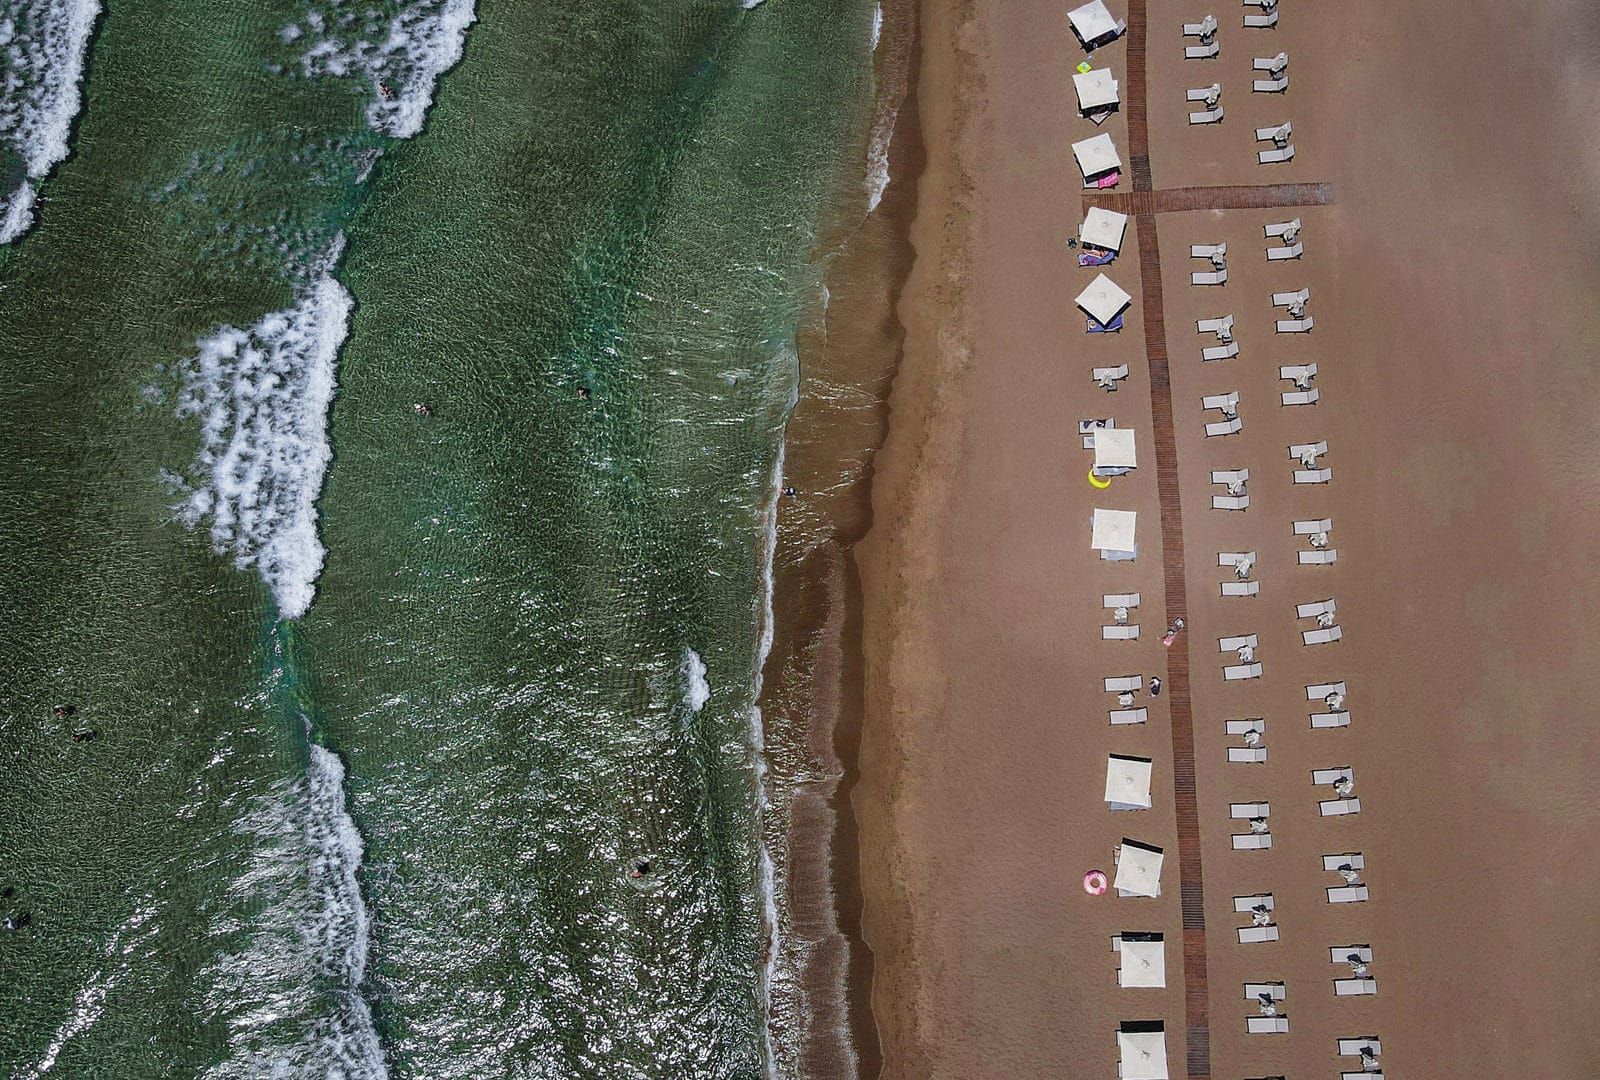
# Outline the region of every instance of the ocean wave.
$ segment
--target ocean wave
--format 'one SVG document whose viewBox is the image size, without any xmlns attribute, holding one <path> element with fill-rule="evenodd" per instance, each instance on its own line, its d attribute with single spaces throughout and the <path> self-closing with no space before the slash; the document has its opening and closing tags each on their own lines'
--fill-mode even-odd
<svg viewBox="0 0 1600 1080">
<path fill-rule="evenodd" d="M 891 179 L 889 153 L 894 124 L 893 114 L 874 127 L 869 144 L 866 181 L 868 212 L 875 211 Z"/>
<path fill-rule="evenodd" d="M 363 857 L 364 844 L 345 806 L 343 764 L 333 752 L 313 743 L 305 776 L 262 798 L 238 827 L 251 838 L 255 852 L 250 869 L 233 884 L 234 897 L 255 909 L 242 946 L 212 962 L 208 1008 L 227 1016 L 231 1057 L 206 1073 L 209 1080 L 316 1077 L 331 1080 L 386 1080 L 387 1069 L 369 1007 L 361 991 L 368 954 L 369 918 L 356 876 Z M 299 1032 L 293 1040 L 284 1038 L 287 1030 Z"/>
<path fill-rule="evenodd" d="M 711 696 L 711 688 L 707 678 L 707 667 L 699 653 L 691 649 L 686 651 L 683 667 L 687 680 L 687 686 L 685 694 L 685 703 L 695 712 L 700 712 Z"/>
<path fill-rule="evenodd" d="M 880 42 L 884 15 L 882 5 L 881 2 L 874 7 L 873 23 L 871 37 L 871 48 L 875 52 Z"/>
<path fill-rule="evenodd" d="M 81 106 L 80 84 L 88 42 L 100 10 L 99 0 L 12 0 L 0 8 L 0 49 L 4 49 L 4 78 L 0 85 L 0 153 L 15 163 L 0 162 L 0 176 L 10 190 L 0 198 L 0 243 L 11 243 L 31 226 L 36 183 L 67 155 L 71 125 Z"/>
<path fill-rule="evenodd" d="M 188 475 L 168 477 L 186 497 L 175 509 L 190 528 L 207 521 L 214 550 L 231 555 L 240 569 L 253 566 L 271 590 L 282 617 L 296 619 L 309 609 L 326 552 L 318 536 L 316 504 L 331 455 L 326 420 L 336 386 L 336 358 L 346 334 L 353 298 L 330 274 L 343 243 L 340 237 L 326 257 L 324 270 L 300 291 L 294 306 L 268 314 L 246 330 L 226 325 L 197 343 L 197 352 L 182 368 L 184 387 L 176 415 L 201 419 L 201 446 Z"/>
<path fill-rule="evenodd" d="M 370 83 L 372 99 L 365 113 L 369 126 L 382 134 L 405 139 L 421 132 L 438 77 L 459 62 L 464 50 L 466 29 L 476 20 L 474 0 L 416 0 L 388 18 L 366 3 L 318 3 L 307 8 L 300 20 L 283 26 L 279 38 L 304 49 L 299 58 L 300 69 L 305 76 L 360 77 Z"/>
<path fill-rule="evenodd" d="M 778 1061 L 773 1041 L 771 1020 L 773 987 L 780 960 L 779 938 L 781 931 L 781 921 L 777 905 L 776 865 L 761 830 L 770 808 L 764 717 L 759 703 L 764 682 L 765 666 L 773 645 L 775 629 L 775 559 L 778 535 L 779 504 L 783 483 L 785 447 L 780 438 L 769 486 L 769 496 L 761 518 L 763 540 L 761 620 L 750 710 L 750 734 L 756 768 L 757 816 L 761 881 L 759 886 L 763 925 L 766 933 L 766 955 L 760 976 L 760 999 L 763 1012 L 764 1052 L 768 1080 L 778 1078 Z M 790 416 L 798 402 L 798 397 L 791 397 L 788 410 Z"/>
</svg>

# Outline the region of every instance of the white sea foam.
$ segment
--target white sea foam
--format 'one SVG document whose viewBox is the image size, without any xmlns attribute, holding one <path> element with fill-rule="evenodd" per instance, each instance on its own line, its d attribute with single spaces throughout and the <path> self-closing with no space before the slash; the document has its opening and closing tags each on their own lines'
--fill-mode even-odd
<svg viewBox="0 0 1600 1080">
<path fill-rule="evenodd" d="M 0 49 L 4 50 L 3 80 L 0 84 L 0 144 L 20 157 L 26 175 L 15 188 L 0 197 L 0 243 L 11 243 L 31 226 L 35 184 L 67 155 L 72 123 L 81 106 L 80 84 L 87 45 L 100 10 L 99 0 L 10 0 L 0 7 Z"/>
<path fill-rule="evenodd" d="M 379 133 L 406 139 L 421 132 L 438 77 L 455 65 L 463 54 L 467 28 L 476 20 L 474 0 L 416 0 L 386 20 L 364 3 L 321 3 L 307 9 L 305 17 L 280 29 L 282 40 L 308 45 L 299 62 L 305 76 L 359 76 L 370 82 L 371 100 L 366 112 L 368 124 Z M 342 14 L 355 16 L 346 22 Z"/>
<path fill-rule="evenodd" d="M 316 503 L 331 456 L 326 419 L 335 390 L 336 356 L 346 334 L 352 297 L 330 274 L 343 240 L 338 238 L 322 272 L 301 290 L 293 307 L 270 313 L 246 330 L 226 325 L 197 343 L 197 354 L 182 366 L 184 388 L 176 414 L 201 420 L 201 445 L 188 476 L 172 478 L 186 497 L 175 509 L 190 528 L 208 522 L 213 548 L 220 554 L 231 554 L 239 568 L 254 567 L 271 590 L 283 618 L 298 618 L 310 607 L 326 553 L 317 534 Z"/>
<path fill-rule="evenodd" d="M 260 798 L 238 827 L 250 839 L 254 853 L 249 870 L 233 883 L 233 895 L 254 910 L 239 947 L 215 960 L 208 968 L 208 1008 L 228 1019 L 230 1057 L 207 1072 L 207 1080 L 255 1080 L 262 1077 L 316 1077 L 331 1080 L 385 1080 L 387 1070 L 368 1004 L 361 992 L 368 952 L 369 916 L 356 879 L 364 844 L 344 804 L 344 765 L 331 750 L 312 744 L 305 777 Z M 300 1035 L 290 1043 L 282 1038 L 291 1022 Z"/>
<path fill-rule="evenodd" d="M 691 649 L 686 651 L 683 667 L 687 680 L 687 686 L 685 694 L 685 702 L 695 712 L 700 712 L 711 696 L 711 688 L 707 678 L 707 667 L 699 653 Z"/>
<path fill-rule="evenodd" d="M 889 152 L 895 119 L 892 115 L 875 126 L 871 136 L 868 154 L 866 185 L 869 214 L 876 209 L 890 181 Z"/>
<path fill-rule="evenodd" d="M 881 2 L 874 9 L 871 43 L 872 50 L 876 51 L 881 37 L 881 33 L 884 16 Z"/>
<path fill-rule="evenodd" d="M 776 895 L 776 868 L 762 830 L 769 804 L 764 719 L 759 703 L 764 680 L 764 669 L 773 644 L 775 623 L 774 612 L 775 575 L 774 569 L 785 450 L 781 437 L 771 479 L 767 504 L 763 513 L 762 599 L 761 624 L 750 713 L 751 738 L 756 766 L 759 849 L 761 868 L 761 897 L 764 924 L 768 940 L 767 955 L 760 981 L 767 1080 L 778 1080 L 778 1064 L 771 1031 L 771 994 L 781 951 L 778 946 L 780 924 Z M 792 397 L 789 407 L 791 414 L 798 400 Z"/>
</svg>

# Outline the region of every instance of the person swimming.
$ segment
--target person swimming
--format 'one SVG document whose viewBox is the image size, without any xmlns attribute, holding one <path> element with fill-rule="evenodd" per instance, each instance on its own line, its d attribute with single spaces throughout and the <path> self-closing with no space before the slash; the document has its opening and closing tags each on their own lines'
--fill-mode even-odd
<svg viewBox="0 0 1600 1080">
<path fill-rule="evenodd" d="M 635 861 L 633 866 L 629 873 L 630 878 L 639 879 L 649 875 L 652 869 L 652 863 L 647 859 L 640 858 Z"/>
</svg>

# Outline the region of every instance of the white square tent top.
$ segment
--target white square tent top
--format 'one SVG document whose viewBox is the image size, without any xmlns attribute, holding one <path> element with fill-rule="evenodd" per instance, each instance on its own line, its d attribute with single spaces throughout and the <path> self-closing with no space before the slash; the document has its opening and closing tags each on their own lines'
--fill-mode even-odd
<svg viewBox="0 0 1600 1080">
<path fill-rule="evenodd" d="M 1093 513 L 1091 547 L 1096 550 L 1120 552 L 1135 552 L 1136 511 L 1109 510 L 1096 508 Z"/>
<path fill-rule="evenodd" d="M 1095 455 L 1094 464 L 1096 468 L 1137 468 L 1137 461 L 1134 428 L 1098 428 L 1092 433 Z"/>
<path fill-rule="evenodd" d="M 1131 302 L 1132 297 L 1101 272 L 1075 299 L 1076 304 L 1102 325 L 1109 325 Z"/>
<path fill-rule="evenodd" d="M 1121 1080 L 1169 1080 L 1164 1030 L 1151 1031 L 1118 1031 L 1118 1039 Z"/>
<path fill-rule="evenodd" d="M 1121 28 L 1103 0 L 1091 0 L 1068 13 L 1069 23 L 1085 47 L 1092 47 L 1116 36 Z"/>
<path fill-rule="evenodd" d="M 1120 966 L 1119 983 L 1121 987 L 1150 988 L 1162 988 L 1166 987 L 1165 952 L 1165 940 L 1131 940 L 1124 936 L 1119 947 Z"/>
<path fill-rule="evenodd" d="M 1112 251 L 1119 251 L 1124 237 L 1128 218 L 1125 214 L 1093 206 L 1087 212 L 1080 228 L 1080 241 L 1084 244 Z"/>
<path fill-rule="evenodd" d="M 1120 100 L 1118 83 L 1109 69 L 1093 69 L 1086 72 L 1075 73 L 1073 79 L 1077 94 L 1080 111 L 1087 111 L 1118 104 Z"/>
<path fill-rule="evenodd" d="M 1152 763 L 1150 759 L 1111 755 L 1108 759 L 1105 785 L 1104 802 L 1151 809 Z"/>
<path fill-rule="evenodd" d="M 1144 846 L 1124 838 L 1121 845 L 1114 886 L 1119 891 L 1138 896 L 1156 897 L 1159 892 L 1160 875 L 1164 860 L 1162 849 Z"/>
<path fill-rule="evenodd" d="M 1097 177 L 1121 167 L 1120 157 L 1110 134 L 1103 132 L 1094 136 L 1072 143 L 1072 152 L 1086 180 Z"/>
</svg>

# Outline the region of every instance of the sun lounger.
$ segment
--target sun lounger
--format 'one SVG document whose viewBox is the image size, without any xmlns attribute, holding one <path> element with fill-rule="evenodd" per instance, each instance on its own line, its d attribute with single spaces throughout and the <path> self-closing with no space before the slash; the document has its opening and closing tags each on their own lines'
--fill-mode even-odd
<svg viewBox="0 0 1600 1080">
<path fill-rule="evenodd" d="M 1313 770 L 1312 775 L 1312 784 L 1319 787 L 1331 785 L 1341 778 L 1350 778 L 1353 782 L 1353 768 L 1349 766 L 1339 766 L 1330 768 Z"/>
<path fill-rule="evenodd" d="M 1187 89 L 1185 98 L 1188 102 L 1206 101 L 1215 96 L 1220 96 L 1221 90 L 1221 83 L 1215 83 L 1208 87 L 1194 88 Z"/>
<path fill-rule="evenodd" d="M 1308 286 L 1295 291 L 1276 292 L 1270 295 L 1273 306 L 1289 307 L 1297 303 L 1302 304 L 1308 302 L 1311 296 Z"/>
<path fill-rule="evenodd" d="M 1287 69 L 1289 58 L 1286 51 L 1282 51 L 1274 57 L 1257 57 L 1252 60 L 1252 71 L 1265 71 L 1275 75 L 1279 74 Z"/>
<path fill-rule="evenodd" d="M 1269 93 L 1281 93 L 1286 91 L 1289 85 L 1289 77 L 1285 74 L 1272 79 L 1257 79 L 1252 81 L 1252 92 Z"/>
<path fill-rule="evenodd" d="M 1240 647 L 1247 645 L 1255 649 L 1258 645 L 1257 634 L 1244 635 L 1219 638 L 1219 651 L 1224 653 L 1237 652 Z"/>
<path fill-rule="evenodd" d="M 1271 141 L 1280 145 L 1287 145 L 1287 140 L 1292 134 L 1292 122 L 1286 121 L 1285 123 L 1255 129 L 1255 141 Z"/>
<path fill-rule="evenodd" d="M 1298 259 L 1303 255 L 1303 243 L 1297 242 L 1286 246 L 1270 247 L 1266 249 L 1266 257 L 1268 261 L 1284 261 Z"/>
<path fill-rule="evenodd" d="M 1108 391 L 1114 391 L 1117 387 L 1117 382 L 1129 376 L 1129 366 L 1125 364 L 1116 367 L 1100 368 L 1093 369 L 1093 380 Z"/>
<path fill-rule="evenodd" d="M 1336 613 L 1336 603 L 1332 598 L 1322 601 L 1305 603 L 1296 605 L 1296 613 L 1298 618 L 1314 618 L 1326 613 Z"/>
<path fill-rule="evenodd" d="M 1245 834 L 1232 834 L 1231 839 L 1233 850 L 1261 850 L 1270 849 L 1272 845 L 1271 834 L 1243 833 Z"/>
<path fill-rule="evenodd" d="M 1331 482 L 1332 471 L 1329 467 L 1315 470 L 1295 470 L 1293 479 L 1295 484 L 1319 484 Z"/>
<path fill-rule="evenodd" d="M 1220 286 L 1226 284 L 1229 272 L 1225 269 L 1208 272 L 1201 272 L 1197 271 L 1191 273 L 1191 284 L 1195 286 Z"/>
<path fill-rule="evenodd" d="M 1342 628 L 1336 625 L 1331 627 L 1315 629 L 1302 632 L 1303 643 L 1308 646 L 1312 645 L 1332 643 L 1342 640 Z"/>
<path fill-rule="evenodd" d="M 1237 408 L 1239 397 L 1238 391 L 1231 391 L 1227 393 L 1203 396 L 1202 407 L 1207 410 L 1215 409 L 1224 411 L 1226 413 Z"/>
<path fill-rule="evenodd" d="M 1220 43 L 1216 41 L 1208 43 L 1186 46 L 1184 51 L 1185 59 L 1209 59 L 1216 58 L 1220 51 Z"/>
<path fill-rule="evenodd" d="M 1267 995 L 1274 1001 L 1286 1001 L 1286 984 L 1282 982 L 1274 982 L 1272 983 L 1244 983 L 1244 999 L 1248 1001 L 1258 1001 L 1262 995 Z"/>
<path fill-rule="evenodd" d="M 1347 978 L 1334 980 L 1336 996 L 1352 996 L 1375 995 L 1377 991 L 1377 984 L 1375 980 L 1370 978 Z"/>
<path fill-rule="evenodd" d="M 1264 226 L 1264 237 L 1270 239 L 1282 239 L 1286 242 L 1292 242 L 1302 227 L 1302 220 L 1297 217 L 1286 222 L 1269 223 Z"/>
<path fill-rule="evenodd" d="M 1250 476 L 1248 468 L 1239 470 L 1213 470 L 1210 475 L 1211 483 L 1215 485 L 1227 485 L 1239 482 L 1248 482 Z"/>
<path fill-rule="evenodd" d="M 1335 712 L 1314 713 L 1310 715 L 1311 727 L 1315 729 L 1346 727 L 1350 725 L 1350 715 L 1348 711 Z"/>
<path fill-rule="evenodd" d="M 1226 256 L 1227 250 L 1226 243 L 1191 245 L 1191 258 L 1210 259 L 1214 256 Z"/>
<path fill-rule="evenodd" d="M 1230 342 L 1226 344 L 1203 348 L 1202 353 L 1203 361 L 1211 361 L 1229 359 L 1237 356 L 1239 352 L 1238 342 Z"/>
<path fill-rule="evenodd" d="M 1296 406 L 1313 405 L 1317 403 L 1320 397 L 1319 389 L 1314 388 L 1306 391 L 1293 391 L 1281 393 L 1281 405 L 1286 406 Z"/>
<path fill-rule="evenodd" d="M 1310 684 L 1305 687 L 1307 701 L 1323 701 L 1331 694 L 1338 694 L 1346 697 L 1348 693 L 1345 681 L 1340 681 L 1335 683 L 1323 684 Z"/>
<path fill-rule="evenodd" d="M 1280 365 L 1279 374 L 1279 379 L 1298 383 L 1304 380 L 1314 379 L 1318 373 L 1318 367 L 1316 363 L 1302 365 Z"/>
<path fill-rule="evenodd" d="M 1114 609 L 1120 607 L 1137 608 L 1140 604 L 1142 595 L 1138 592 L 1119 594 L 1103 594 L 1103 607 L 1107 609 Z"/>
<path fill-rule="evenodd" d="M 1243 27 L 1248 28 L 1275 28 L 1278 22 L 1279 14 L 1275 8 L 1263 14 L 1244 14 L 1243 19 Z"/>
<path fill-rule="evenodd" d="M 1234 324 L 1234 318 L 1231 314 L 1217 318 L 1197 320 L 1197 333 L 1215 333 L 1219 339 L 1224 341 L 1231 340 L 1232 329 Z"/>
<path fill-rule="evenodd" d="M 1238 940 L 1240 944 L 1273 942 L 1279 940 L 1279 927 L 1274 925 L 1266 926 L 1252 926 L 1237 929 Z"/>
<path fill-rule="evenodd" d="M 1226 750 L 1228 763 L 1265 763 L 1268 759 L 1268 750 L 1264 747 L 1231 747 Z"/>
<path fill-rule="evenodd" d="M 1247 680 L 1260 677 L 1262 673 L 1262 665 L 1258 663 L 1224 666 L 1224 680 L 1233 681 Z"/>
<path fill-rule="evenodd" d="M 1221 123 L 1225 116 L 1225 110 L 1220 103 L 1215 107 L 1210 109 L 1190 112 L 1188 116 L 1188 122 L 1192 125 L 1201 125 Z"/>
<path fill-rule="evenodd" d="M 1239 496 L 1212 496 L 1212 505 L 1213 509 L 1228 510 L 1248 510 L 1250 503 L 1250 496 L 1247 494 Z"/>
<path fill-rule="evenodd" d="M 1233 910 L 1237 913 L 1246 913 L 1259 906 L 1264 906 L 1269 910 L 1273 910 L 1275 906 L 1274 894 L 1253 894 L 1251 895 L 1237 895 L 1233 897 Z"/>
<path fill-rule="evenodd" d="M 1141 674 L 1121 677 L 1105 677 L 1104 682 L 1105 691 L 1109 693 L 1117 693 L 1138 691 L 1144 688 L 1144 680 Z"/>
<path fill-rule="evenodd" d="M 1213 17 L 1209 16 L 1200 23 L 1182 23 L 1182 36 L 1194 36 L 1206 39 L 1215 35 L 1218 29 L 1217 20 Z"/>
<path fill-rule="evenodd" d="M 1355 955 L 1362 963 L 1370 963 L 1374 957 L 1370 945 L 1362 944 L 1355 944 L 1346 946 L 1330 946 L 1330 963 L 1339 964 L 1347 963 L 1350 956 Z"/>
<path fill-rule="evenodd" d="M 1314 327 L 1314 317 L 1308 316 L 1301 319 L 1288 319 L 1276 320 L 1275 329 L 1277 333 L 1310 333 Z"/>
<path fill-rule="evenodd" d="M 1363 885 L 1353 886 L 1330 887 L 1326 890 L 1329 904 L 1365 902 L 1369 899 L 1369 891 L 1367 886 Z"/>
<path fill-rule="evenodd" d="M 1235 567 L 1241 562 L 1247 562 L 1254 565 L 1258 560 L 1256 551 L 1247 552 L 1218 552 L 1218 567 Z"/>
<path fill-rule="evenodd" d="M 1361 808 L 1359 798 L 1328 800 L 1319 802 L 1320 816 L 1324 817 L 1333 816 L 1345 816 L 1359 813 Z"/>
<path fill-rule="evenodd" d="M 1385 1080 L 1385 1076 L 1382 1070 L 1380 1069 L 1375 1071 L 1342 1071 L 1340 1074 L 1340 1080 Z"/>
<path fill-rule="evenodd" d="M 1242 421 L 1237 417 L 1225 420 L 1205 424 L 1205 436 L 1210 437 L 1223 436 L 1235 434 L 1242 430 Z"/>
<path fill-rule="evenodd" d="M 1285 163 L 1293 160 L 1295 156 L 1295 146 L 1291 143 L 1281 148 L 1258 151 L 1258 164 L 1266 164 Z"/>
<path fill-rule="evenodd" d="M 1337 1040 L 1339 1056 L 1359 1056 L 1363 1049 L 1370 1050 L 1373 1056 L 1380 1056 L 1382 1052 L 1381 1042 L 1379 1038 L 1375 1036 L 1367 1037 L 1341 1038 Z"/>
<path fill-rule="evenodd" d="M 1225 733 L 1230 736 L 1241 736 L 1251 731 L 1257 731 L 1264 734 L 1265 724 L 1264 718 L 1259 717 L 1231 719 L 1225 721 Z"/>
<path fill-rule="evenodd" d="M 1337 562 L 1337 549 L 1322 549 L 1320 550 L 1301 551 L 1297 553 L 1299 565 L 1329 565 Z"/>
<path fill-rule="evenodd" d="M 1289 1017 L 1280 1015 L 1272 1017 L 1262 1016 L 1247 1017 L 1247 1034 L 1277 1034 L 1289 1033 Z"/>
<path fill-rule="evenodd" d="M 1142 707 L 1134 709 L 1117 709 L 1110 712 L 1110 722 L 1112 726 L 1142 724 L 1147 722 L 1147 708 Z"/>
<path fill-rule="evenodd" d="M 1140 635 L 1139 627 L 1136 623 L 1131 625 L 1102 625 L 1102 640 L 1137 640 Z"/>
<path fill-rule="evenodd" d="M 1270 815 L 1270 802 L 1253 802 L 1249 803 L 1230 803 L 1230 819 L 1247 819 L 1259 817 L 1266 817 Z"/>
<path fill-rule="evenodd" d="M 1297 520 L 1292 523 L 1293 533 L 1300 536 L 1312 536 L 1319 533 L 1331 532 L 1333 525 L 1331 519 L 1319 519 L 1315 520 Z"/>
<path fill-rule="evenodd" d="M 1365 862 L 1363 852 L 1347 852 L 1343 853 L 1326 854 L 1321 857 L 1325 871 L 1336 872 L 1345 867 L 1359 871 L 1365 869 Z"/>
<path fill-rule="evenodd" d="M 1259 594 L 1260 586 L 1259 581 L 1225 581 L 1220 584 L 1220 596 L 1225 597 L 1240 597 L 1255 596 Z"/>
</svg>

